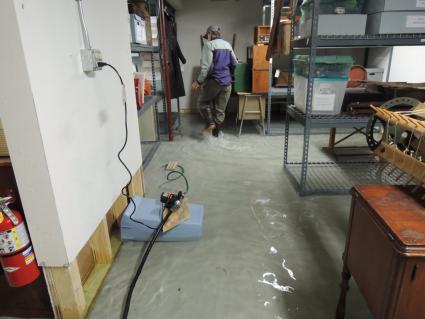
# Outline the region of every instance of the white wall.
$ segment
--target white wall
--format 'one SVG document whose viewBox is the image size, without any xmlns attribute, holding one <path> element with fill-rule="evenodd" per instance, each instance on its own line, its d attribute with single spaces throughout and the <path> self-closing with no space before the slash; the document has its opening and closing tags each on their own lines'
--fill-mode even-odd
<svg viewBox="0 0 425 319">
<path fill-rule="evenodd" d="M 199 0 L 183 0 L 183 9 L 177 11 L 178 41 L 187 60 L 187 64 L 184 67 L 183 77 L 186 90 L 186 97 L 181 99 L 181 104 L 182 108 L 196 108 L 196 99 L 191 95 L 190 86 L 199 68 L 201 55 L 200 35 L 204 34 L 209 25 L 219 25 L 222 29 L 224 39 L 230 42 L 232 41 L 233 33 L 237 34 L 236 48 L 235 52 L 238 58 L 242 61 L 246 61 L 246 47 L 253 45 L 254 35 L 254 27 L 261 24 L 262 20 L 262 0 L 241 0 L 237 1 L 233 0 L 223 1 Z"/>
<path fill-rule="evenodd" d="M 393 53 L 392 63 L 389 81 L 398 82 L 421 83 L 425 82 L 425 47 L 395 47 Z"/>
<path fill-rule="evenodd" d="M 129 178 L 115 156 L 124 141 L 124 112 L 121 100 L 121 87 L 115 74 L 108 68 L 89 76 L 82 73 L 79 55 L 82 42 L 76 2 L 71 0 L 45 0 L 41 1 L 3 0 L 0 5 L 1 32 L 0 37 L 2 44 L 0 86 L 0 110 L 22 199 L 38 261 L 49 266 L 60 266 L 72 261 L 89 238 Z M 133 91 L 132 66 L 129 42 L 130 36 L 126 1 L 83 0 L 92 45 L 102 51 L 104 60 L 117 67 L 126 82 L 129 114 L 129 141 L 124 158 L 133 173 L 142 163 L 138 131 L 136 105 Z"/>
</svg>

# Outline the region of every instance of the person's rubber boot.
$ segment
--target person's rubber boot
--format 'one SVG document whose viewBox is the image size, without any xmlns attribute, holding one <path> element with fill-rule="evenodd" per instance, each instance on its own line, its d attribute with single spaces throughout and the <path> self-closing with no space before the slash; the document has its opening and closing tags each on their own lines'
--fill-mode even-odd
<svg viewBox="0 0 425 319">
<path fill-rule="evenodd" d="M 203 133 L 207 134 L 211 134 L 216 128 L 216 125 L 213 118 L 213 114 L 211 108 L 206 108 L 201 110 L 201 114 L 203 117 L 206 123 L 206 127 L 203 129 Z"/>
<path fill-rule="evenodd" d="M 212 135 L 217 138 L 218 138 L 221 130 L 221 124 L 217 124 L 216 122 L 215 128 L 212 131 Z"/>
</svg>

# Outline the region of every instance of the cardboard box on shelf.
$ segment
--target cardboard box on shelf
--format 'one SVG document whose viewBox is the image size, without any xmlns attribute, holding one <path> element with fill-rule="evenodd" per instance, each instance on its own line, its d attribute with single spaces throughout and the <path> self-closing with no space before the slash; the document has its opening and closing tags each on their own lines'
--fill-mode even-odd
<svg viewBox="0 0 425 319">
<path fill-rule="evenodd" d="M 402 34 L 421 33 L 425 33 L 425 12 L 419 11 L 390 11 L 388 12 L 381 12 L 369 15 L 367 23 L 367 34 Z"/>
<path fill-rule="evenodd" d="M 138 44 L 147 45 L 145 23 L 144 19 L 136 14 L 130 14 L 130 22 L 131 28 L 132 42 Z"/>
<path fill-rule="evenodd" d="M 318 35 L 365 35 L 366 31 L 367 15 L 363 14 L 343 14 L 339 15 L 335 14 L 331 14 L 327 15 L 319 15 Z M 300 37 L 307 37 L 311 36 L 312 20 L 310 19 L 300 23 Z"/>
<path fill-rule="evenodd" d="M 369 14 L 381 12 L 386 11 L 425 11 L 425 0 L 371 0 L 367 2 L 366 12 Z"/>
<path fill-rule="evenodd" d="M 142 18 L 143 18 L 145 24 L 146 44 L 150 46 L 152 46 L 152 38 L 151 21 L 149 12 L 145 1 L 139 1 L 141 2 L 133 3 L 129 3 L 128 7 L 130 14 L 135 14 Z"/>
</svg>

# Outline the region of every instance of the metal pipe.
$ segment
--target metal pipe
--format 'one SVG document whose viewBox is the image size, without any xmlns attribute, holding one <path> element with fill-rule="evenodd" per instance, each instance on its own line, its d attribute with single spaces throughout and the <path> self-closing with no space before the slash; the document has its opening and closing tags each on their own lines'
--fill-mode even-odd
<svg viewBox="0 0 425 319">
<path fill-rule="evenodd" d="M 84 13 L 82 4 L 82 0 L 76 0 L 76 1 L 78 5 L 78 9 L 80 21 L 80 23 L 83 35 L 84 47 L 85 49 L 90 50 L 91 48 L 91 46 L 87 29 L 84 17 Z"/>
<path fill-rule="evenodd" d="M 173 141 L 174 137 L 173 127 L 173 123 L 171 105 L 171 91 L 169 75 L 169 65 L 168 52 L 168 48 L 166 40 L 165 22 L 164 5 L 164 0 L 159 0 L 159 10 L 160 26 L 161 44 L 163 59 L 163 63 L 165 86 L 165 95 L 167 119 L 168 133 L 169 141 Z"/>
</svg>

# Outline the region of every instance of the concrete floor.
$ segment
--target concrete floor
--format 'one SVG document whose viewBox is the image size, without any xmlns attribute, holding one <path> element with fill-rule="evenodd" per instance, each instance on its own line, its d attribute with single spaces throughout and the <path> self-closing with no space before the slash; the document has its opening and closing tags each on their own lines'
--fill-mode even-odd
<svg viewBox="0 0 425 319">
<path fill-rule="evenodd" d="M 257 134 L 251 125 L 247 125 L 247 133 L 239 138 L 235 137 L 233 128 L 218 139 L 204 138 L 198 133 L 201 126 L 196 117 L 185 117 L 182 136 L 177 137 L 174 143 L 162 143 L 157 153 L 145 171 L 145 179 L 147 196 L 157 198 L 162 191 L 177 191 L 185 185 L 180 181 L 164 185 L 165 174 L 161 166 L 173 159 L 185 167 L 191 187 L 188 196 L 191 202 L 205 205 L 204 236 L 199 242 L 158 243 L 154 247 L 134 292 L 129 318 L 164 319 L 257 319 L 262 318 L 279 319 L 328 319 L 333 318 L 339 292 L 341 258 L 344 246 L 350 203 L 350 196 L 326 196 L 299 198 L 282 167 L 282 137 L 264 137 Z M 124 244 L 88 318 L 119 318 L 125 294 L 143 248 L 145 244 L 130 242 Z M 353 282 L 348 298 L 347 319 L 365 319 L 372 318 L 356 286 Z M 313 156 L 323 157 L 319 150 L 327 141 L 327 136 L 316 136 L 313 142 Z M 301 137 L 294 137 L 293 146 L 301 145 Z"/>
</svg>

